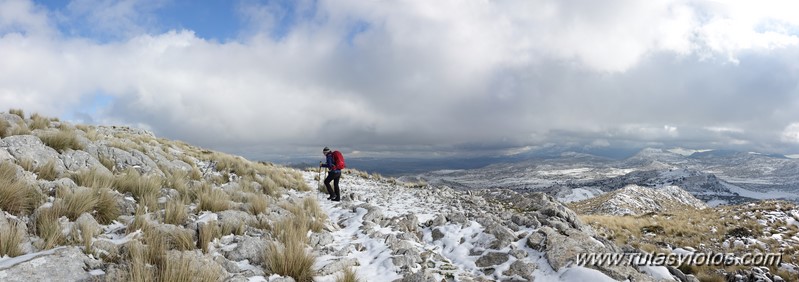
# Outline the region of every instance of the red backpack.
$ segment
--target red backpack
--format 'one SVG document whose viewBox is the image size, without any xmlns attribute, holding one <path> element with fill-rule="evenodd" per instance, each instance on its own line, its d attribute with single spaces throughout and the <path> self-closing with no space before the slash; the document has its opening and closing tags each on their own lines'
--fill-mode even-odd
<svg viewBox="0 0 799 282">
<path fill-rule="evenodd" d="M 338 170 L 342 169 L 346 167 L 345 161 L 343 155 L 338 151 L 333 151 L 332 154 L 333 154 L 333 158 L 335 169 Z"/>
</svg>

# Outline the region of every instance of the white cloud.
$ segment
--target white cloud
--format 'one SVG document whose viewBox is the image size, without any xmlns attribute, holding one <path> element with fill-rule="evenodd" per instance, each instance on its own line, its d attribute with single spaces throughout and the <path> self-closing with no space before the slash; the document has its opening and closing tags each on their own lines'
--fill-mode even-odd
<svg viewBox="0 0 799 282">
<path fill-rule="evenodd" d="M 718 135 L 733 134 L 759 144 L 786 132 L 777 126 L 763 127 L 758 124 L 780 124 L 799 118 L 790 82 L 799 79 L 794 67 L 784 63 L 799 60 L 796 33 L 799 15 L 773 1 L 754 6 L 748 1 L 718 3 L 710 1 L 516 1 L 430 1 L 368 2 L 349 0 L 329 2 L 298 2 L 300 13 L 288 27 L 278 19 L 291 12 L 272 5 L 244 5 L 241 10 L 253 27 L 242 40 L 223 43 L 203 40 L 188 30 L 159 33 L 149 25 L 157 22 L 149 12 L 159 7 L 144 1 L 79 0 L 71 2 L 67 16 L 79 16 L 97 24 L 99 34 L 118 33 L 121 39 L 107 42 L 59 34 L 55 27 L 63 21 L 48 18 L 48 12 L 27 1 L 0 1 L 0 105 L 23 108 L 51 115 L 68 115 L 85 107 L 87 98 L 100 93 L 114 99 L 93 118 L 99 122 L 140 124 L 166 136 L 219 147 L 326 144 L 336 146 L 439 146 L 466 143 L 497 143 L 524 146 L 570 138 L 594 146 L 607 146 L 623 139 L 644 142 L 685 138 L 725 143 L 729 139 Z M 725 60 L 739 62 L 740 66 L 730 66 Z"/>
<path fill-rule="evenodd" d="M 781 136 L 781 140 L 784 142 L 791 143 L 799 143 L 799 123 L 792 123 L 786 127 L 783 131 Z"/>
</svg>

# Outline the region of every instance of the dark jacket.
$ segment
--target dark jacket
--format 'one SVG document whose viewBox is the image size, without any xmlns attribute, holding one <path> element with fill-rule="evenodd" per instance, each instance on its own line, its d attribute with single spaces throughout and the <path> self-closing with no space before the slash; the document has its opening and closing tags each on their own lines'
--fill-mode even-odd
<svg viewBox="0 0 799 282">
<path fill-rule="evenodd" d="M 330 169 L 331 172 L 340 172 L 340 169 L 332 169 L 335 168 L 335 162 L 333 157 L 333 153 L 331 152 L 326 155 L 326 163 L 321 165 L 322 167 L 326 167 Z"/>
</svg>

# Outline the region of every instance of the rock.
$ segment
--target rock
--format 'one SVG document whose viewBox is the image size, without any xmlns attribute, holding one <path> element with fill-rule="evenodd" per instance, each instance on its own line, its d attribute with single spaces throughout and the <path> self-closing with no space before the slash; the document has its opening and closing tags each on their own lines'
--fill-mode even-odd
<svg viewBox="0 0 799 282">
<path fill-rule="evenodd" d="M 507 253 L 495 252 L 490 252 L 480 257 L 476 262 L 475 261 L 476 266 L 481 268 L 488 267 L 493 267 L 500 264 L 504 263 L 509 260 L 509 256 Z"/>
<path fill-rule="evenodd" d="M 326 232 L 321 232 L 323 233 L 313 233 L 310 235 L 309 242 L 309 246 L 310 246 L 315 249 L 324 247 L 330 245 L 334 242 L 334 238 L 333 237 L 330 233 Z"/>
<path fill-rule="evenodd" d="M 326 276 L 343 270 L 358 265 L 357 259 L 353 258 L 345 258 L 332 262 L 330 262 L 321 267 L 318 272 L 318 275 Z"/>
<path fill-rule="evenodd" d="M 88 153 L 84 151 L 67 151 L 60 155 L 60 160 L 64 165 L 66 170 L 76 172 L 76 171 L 92 169 L 93 168 L 97 169 L 100 173 L 111 173 L 108 169 L 99 162 L 96 158 L 92 156 Z"/>
<path fill-rule="evenodd" d="M 430 274 L 425 272 L 421 272 L 411 273 L 402 273 L 403 278 L 395 280 L 393 281 L 396 282 L 434 282 L 436 281 L 434 277 Z"/>
<path fill-rule="evenodd" d="M 432 239 L 433 241 L 437 241 L 444 237 L 445 235 L 441 230 L 440 228 L 433 228 L 432 233 Z"/>
<path fill-rule="evenodd" d="M 83 237 L 80 233 L 84 230 L 89 230 L 94 232 L 89 236 L 94 237 L 101 234 L 103 230 L 102 227 L 91 214 L 87 213 L 82 213 L 75 221 L 73 234 L 77 237 L 73 239 L 77 242 L 81 242 Z"/>
<path fill-rule="evenodd" d="M 0 148 L 0 163 L 8 161 L 13 162 L 16 160 L 7 150 L 6 148 Z"/>
<path fill-rule="evenodd" d="M 517 260 L 510 265 L 509 269 L 503 272 L 503 275 L 509 276 L 526 281 L 534 281 L 533 272 L 537 269 L 537 265 L 533 263 L 525 262 L 521 260 Z"/>
<path fill-rule="evenodd" d="M 540 251 L 544 251 L 546 242 L 546 233 L 539 229 L 537 232 L 535 232 L 529 236 L 527 242 L 527 246 L 535 250 Z"/>
<path fill-rule="evenodd" d="M 235 244 L 235 248 L 229 251 L 223 251 L 225 257 L 230 260 L 235 262 L 246 260 L 253 264 L 259 264 L 263 261 L 262 256 L 262 252 L 266 246 L 266 242 L 259 238 L 254 238 L 246 235 L 244 236 L 235 236 L 235 240 L 230 244 Z"/>
<path fill-rule="evenodd" d="M 11 282 L 48 281 L 52 281 L 54 278 L 59 281 L 89 281 L 92 277 L 86 269 L 87 266 L 85 261 L 89 259 L 81 250 L 79 247 L 59 247 L 57 248 L 25 256 L 23 261 L 0 270 L 0 281 Z"/>
<path fill-rule="evenodd" d="M 232 228 L 230 229 L 235 230 L 242 226 L 250 225 L 257 221 L 255 216 L 243 211 L 237 210 L 226 210 L 217 213 L 220 226 L 225 227 Z"/>
<path fill-rule="evenodd" d="M 383 214 L 381 209 L 373 205 L 365 203 L 353 207 L 353 211 L 357 213 L 357 209 L 361 208 L 367 210 L 363 217 L 363 222 L 368 222 L 379 223 L 382 218 L 383 220 Z"/>
<path fill-rule="evenodd" d="M 458 212 L 455 212 L 450 214 L 446 217 L 449 222 L 463 225 L 467 223 L 468 221 L 467 217 L 462 213 Z"/>
<path fill-rule="evenodd" d="M 537 228 L 541 226 L 541 224 L 538 220 L 534 215 L 534 213 L 526 213 L 522 214 L 515 214 L 511 216 L 511 221 L 516 224 L 520 226 L 523 226 L 533 228 Z"/>
<path fill-rule="evenodd" d="M 7 137 L 0 140 L 0 148 L 4 148 L 8 153 L 18 160 L 32 160 L 36 167 L 46 164 L 48 161 L 55 160 L 55 170 L 62 173 L 65 169 L 63 162 L 59 158 L 59 153 L 54 149 L 45 145 L 37 136 L 31 135 L 17 135 Z"/>
</svg>

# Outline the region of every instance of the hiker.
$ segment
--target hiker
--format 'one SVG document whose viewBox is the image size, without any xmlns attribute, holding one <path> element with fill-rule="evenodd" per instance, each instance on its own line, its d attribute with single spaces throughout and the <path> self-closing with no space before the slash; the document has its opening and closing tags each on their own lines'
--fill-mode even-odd
<svg viewBox="0 0 799 282">
<path fill-rule="evenodd" d="M 345 166 L 343 157 L 339 151 L 332 151 L 327 147 L 323 148 L 323 153 L 326 157 L 326 163 L 320 163 L 320 167 L 324 167 L 328 168 L 328 174 L 324 181 L 327 190 L 330 195 L 328 200 L 336 201 L 340 201 L 340 195 L 339 182 L 341 175 L 341 171 Z M 330 183 L 332 180 L 334 189 L 331 189 Z"/>
</svg>

